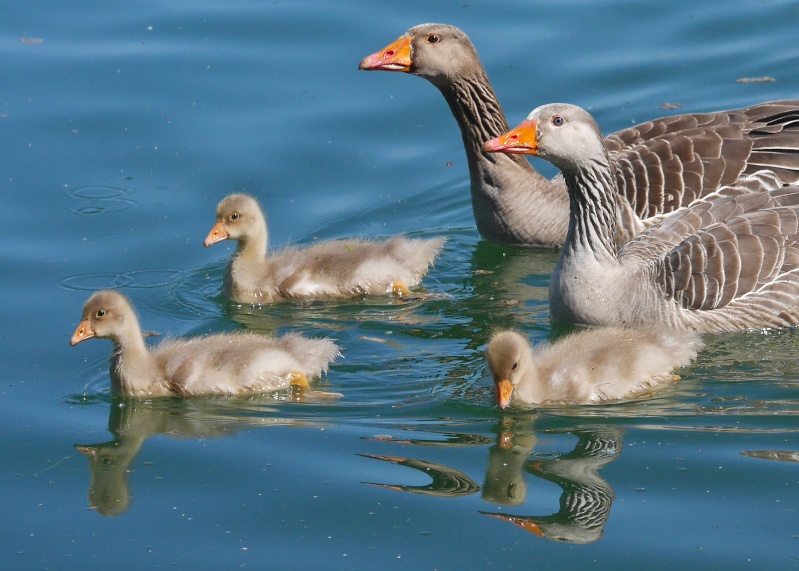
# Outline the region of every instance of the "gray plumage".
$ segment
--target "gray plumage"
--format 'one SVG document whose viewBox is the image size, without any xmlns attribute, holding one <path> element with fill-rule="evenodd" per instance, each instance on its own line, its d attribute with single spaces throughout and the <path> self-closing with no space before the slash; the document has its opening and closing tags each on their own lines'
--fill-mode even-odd
<svg viewBox="0 0 799 571">
<path fill-rule="evenodd" d="M 267 254 L 268 235 L 266 221 L 258 202 L 252 197 L 241 194 L 233 194 L 221 201 L 217 209 L 217 222 L 205 242 L 206 247 L 223 239 L 238 240 L 238 247 L 226 269 L 223 287 L 226 295 L 233 301 L 240 303 L 270 303 L 288 299 L 344 297 L 363 295 L 408 294 L 407 288 L 419 284 L 445 243 L 445 238 L 415 239 L 399 236 L 383 241 L 356 238 L 328 241 L 302 247 L 286 247 L 276 252 Z"/>
<path fill-rule="evenodd" d="M 711 194 L 733 195 L 753 190 L 771 189 L 799 182 L 799 101 L 775 101 L 737 110 L 678 115 L 654 120 L 609 135 L 605 141 L 614 170 L 617 191 L 617 243 L 621 245 L 665 214 Z M 567 236 L 569 204 L 563 178 L 545 179 L 523 157 L 489 155 L 481 151 L 482 143 L 508 130 L 508 123 L 470 38 L 456 27 L 440 24 L 422 24 L 407 31 L 397 42 L 361 61 L 360 69 L 404 71 L 427 79 L 441 91 L 460 127 L 470 173 L 472 205 L 478 231 L 488 240 L 518 246 L 562 246 Z M 408 58 L 400 64 L 400 40 L 410 41 Z"/>
<path fill-rule="evenodd" d="M 495 334 L 486 347 L 486 358 L 497 387 L 499 407 L 507 406 L 508 398 L 500 398 L 502 382 L 510 382 L 510 402 L 517 406 L 563 403 L 570 404 L 585 404 L 629 399 L 649 393 L 673 380 L 672 370 L 689 364 L 702 346 L 698 334 L 692 332 L 640 330 L 606 327 L 577 332 L 550 343 L 545 343 L 532 347 L 525 337 L 515 331 L 505 331 Z"/>
<path fill-rule="evenodd" d="M 571 204 L 569 233 L 550 285 L 550 307 L 552 319 L 592 325 L 642 326 L 653 325 L 709 332 L 781 327 L 799 324 L 799 186 L 701 201 L 664 218 L 619 250 L 615 244 L 616 205 L 614 198 L 616 164 L 609 158 L 596 123 L 587 112 L 573 105 L 551 104 L 537 108 L 515 131 L 515 142 L 510 142 L 511 134 L 486 143 L 486 147 L 500 150 L 506 140 L 505 152 L 527 137 L 524 152 L 545 158 L 561 169 L 568 187 Z"/>
<path fill-rule="evenodd" d="M 289 334 L 279 337 L 245 333 L 218 334 L 190 339 L 168 339 L 151 349 L 145 344 L 137 316 L 127 298 L 115 291 L 100 291 L 91 296 L 84 306 L 82 320 L 71 340 L 71 346 L 91 338 L 107 338 L 114 342 L 110 371 L 113 392 L 132 397 L 148 397 L 212 395 L 239 396 L 265 393 L 287 388 L 298 380 L 316 377 L 327 371 L 328 365 L 340 354 L 337 346 L 330 339 L 310 339 L 297 334 Z"/>
</svg>

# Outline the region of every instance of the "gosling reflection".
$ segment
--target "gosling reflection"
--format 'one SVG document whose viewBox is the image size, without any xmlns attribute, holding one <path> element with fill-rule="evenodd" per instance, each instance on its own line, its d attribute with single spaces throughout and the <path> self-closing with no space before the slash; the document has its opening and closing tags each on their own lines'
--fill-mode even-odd
<svg viewBox="0 0 799 571">
<path fill-rule="evenodd" d="M 235 411 L 241 413 L 243 409 L 230 410 L 231 414 L 226 414 L 224 405 L 220 406 L 213 400 L 183 399 L 160 399 L 156 401 L 117 398 L 112 401 L 109 417 L 108 429 L 114 437 L 112 441 L 90 445 L 75 444 L 75 448 L 88 458 L 90 474 L 89 497 L 89 506 L 103 516 L 118 516 L 129 510 L 132 500 L 132 494 L 128 479 L 132 471 L 130 467 L 145 442 L 150 436 L 162 434 L 177 438 L 214 438 L 232 435 L 245 427 L 296 424 L 290 419 L 236 416 Z M 247 401 L 238 404 L 243 407 Z M 262 405 L 258 411 L 265 411 Z"/>
<path fill-rule="evenodd" d="M 482 491 L 482 498 L 494 504 L 515 506 L 525 502 L 527 487 L 523 472 L 525 464 L 529 461 L 529 457 L 537 442 L 537 438 L 534 430 L 535 416 L 528 419 L 514 423 L 503 419 L 496 444 L 489 448 L 489 460 Z"/>
<path fill-rule="evenodd" d="M 618 458 L 623 446 L 623 435 L 620 428 L 612 426 L 600 426 L 568 430 L 579 439 L 572 452 L 543 460 L 530 460 L 528 456 L 534 443 L 530 441 L 530 433 L 521 432 L 518 436 L 505 432 L 499 435 L 497 445 L 491 450 L 483 496 L 486 500 L 503 505 L 520 505 L 527 497 L 523 471 L 556 484 L 562 488 L 558 512 L 548 516 L 529 516 L 482 512 L 481 514 L 510 522 L 538 536 L 564 542 L 585 544 L 595 542 L 602 537 L 615 495 L 613 489 L 598 473 L 601 468 Z"/>
</svg>

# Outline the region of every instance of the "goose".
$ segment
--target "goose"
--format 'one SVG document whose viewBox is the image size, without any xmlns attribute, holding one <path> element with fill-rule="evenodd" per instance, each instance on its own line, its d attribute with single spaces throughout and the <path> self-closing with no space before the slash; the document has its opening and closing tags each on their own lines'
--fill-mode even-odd
<svg viewBox="0 0 799 571">
<path fill-rule="evenodd" d="M 445 238 L 415 239 L 398 236 L 382 241 L 372 241 L 358 238 L 328 241 L 304 247 L 287 247 L 275 253 L 267 254 L 267 224 L 262 210 L 255 198 L 244 194 L 232 194 L 223 199 L 217 207 L 216 222 L 204 242 L 205 248 L 229 238 L 238 242 L 238 247 L 226 269 L 223 286 L 226 296 L 236 303 L 261 304 L 300 298 L 324 298 L 395 294 L 399 296 L 410 296 L 410 288 L 418 285 L 444 246 Z"/>
<path fill-rule="evenodd" d="M 551 344 L 543 343 L 533 348 L 524 336 L 513 330 L 501 331 L 492 336 L 486 348 L 486 359 L 495 382 L 497 405 L 503 409 L 511 405 L 524 406 L 547 404 L 590 404 L 602 402 L 626 400 L 648 394 L 674 380 L 673 369 L 689 365 L 703 345 L 698 334 L 690 331 L 638 330 L 613 327 L 604 327 L 585 330 L 570 334 Z"/>
<path fill-rule="evenodd" d="M 652 326 L 712 332 L 784 327 L 799 324 L 799 186 L 704 200 L 669 215 L 619 249 L 614 239 L 617 221 L 614 172 L 619 166 L 610 159 L 596 122 L 588 112 L 573 105 L 556 103 L 538 107 L 515 129 L 484 144 L 485 151 L 531 154 L 548 160 L 561 170 L 570 196 L 570 222 L 567 238 L 550 282 L 549 302 L 551 319 L 578 324 L 633 327 Z"/>
<path fill-rule="evenodd" d="M 242 396 L 261 394 L 287 388 L 292 385 L 308 389 L 308 379 L 322 374 L 340 353 L 338 348 L 330 339 L 313 339 L 291 333 L 278 338 L 263 335 L 244 333 L 217 334 L 189 339 L 167 339 L 151 350 L 145 343 L 136 313 L 126 297 L 113 289 L 95 292 L 85 303 L 81 321 L 70 340 L 71 347 L 92 338 L 109 339 L 114 343 L 110 369 L 113 393 L 128 397 L 149 398 L 173 396 L 185 397 L 201 395 Z"/>
<path fill-rule="evenodd" d="M 617 241 L 620 246 L 663 215 L 713 193 L 731 194 L 774 188 L 799 182 L 799 101 L 774 101 L 734 110 L 663 117 L 613 133 L 605 139 L 610 160 L 616 165 Z M 524 157 L 487 155 L 481 149 L 484 142 L 505 132 L 510 128 L 470 37 L 456 27 L 442 24 L 424 24 L 413 27 L 385 48 L 362 59 L 359 70 L 405 72 L 425 78 L 441 91 L 459 125 L 468 163 L 473 211 L 478 231 L 486 239 L 507 245 L 561 247 L 567 237 L 570 204 L 562 177 L 549 180 L 536 171 Z"/>
</svg>

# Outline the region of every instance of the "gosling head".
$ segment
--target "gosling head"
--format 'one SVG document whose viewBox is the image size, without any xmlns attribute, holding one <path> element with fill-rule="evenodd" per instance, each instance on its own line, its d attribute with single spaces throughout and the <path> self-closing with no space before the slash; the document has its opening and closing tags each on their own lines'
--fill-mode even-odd
<svg viewBox="0 0 799 571">
<path fill-rule="evenodd" d="M 116 340 L 127 325 L 130 320 L 136 320 L 135 314 L 127 298 L 116 291 L 108 290 L 95 293 L 84 303 L 82 318 L 70 341 L 71 346 L 92 338 L 108 338 Z"/>
<path fill-rule="evenodd" d="M 537 372 L 533 360 L 530 345 L 525 337 L 513 331 L 504 331 L 494 335 L 489 342 L 486 349 L 486 358 L 495 383 L 497 404 L 502 410 L 508 406 L 513 392 L 522 380 L 529 379 L 534 383 L 537 377 Z"/>
</svg>

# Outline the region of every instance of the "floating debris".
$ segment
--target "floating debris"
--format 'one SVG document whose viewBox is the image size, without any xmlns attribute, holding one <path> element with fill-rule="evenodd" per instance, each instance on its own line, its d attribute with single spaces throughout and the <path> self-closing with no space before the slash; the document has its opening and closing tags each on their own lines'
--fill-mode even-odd
<svg viewBox="0 0 799 571">
<path fill-rule="evenodd" d="M 762 77 L 748 77 L 740 78 L 735 81 L 738 83 L 767 83 L 776 82 L 775 78 L 767 76 Z"/>
<path fill-rule="evenodd" d="M 660 108 L 665 110 L 669 110 L 678 109 L 683 107 L 683 103 L 676 103 L 664 102 L 664 103 L 660 105 Z"/>
<path fill-rule="evenodd" d="M 44 42 L 43 38 L 20 38 L 19 41 L 24 44 L 43 44 Z"/>
</svg>

